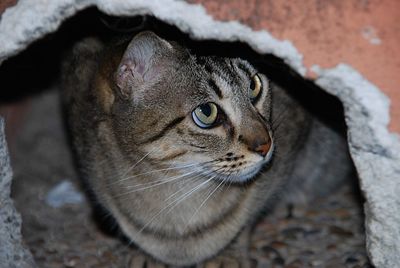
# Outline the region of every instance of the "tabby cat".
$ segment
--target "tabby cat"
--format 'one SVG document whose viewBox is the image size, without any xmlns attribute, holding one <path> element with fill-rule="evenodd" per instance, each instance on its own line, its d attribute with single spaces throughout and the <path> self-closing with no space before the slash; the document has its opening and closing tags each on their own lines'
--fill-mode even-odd
<svg viewBox="0 0 400 268">
<path fill-rule="evenodd" d="M 121 41 L 106 45 L 94 39 L 87 39 L 76 46 L 64 72 L 64 98 L 73 141 L 82 173 L 100 203 L 110 212 L 127 238 L 143 250 L 144 254 L 165 264 L 175 265 L 214 264 L 235 263 L 244 267 L 249 266 L 247 255 L 248 231 L 261 211 L 272 204 L 279 192 L 290 192 L 292 188 L 308 197 L 336 179 L 343 176 L 348 170 L 346 148 L 343 138 L 312 117 L 283 90 L 272 84 L 267 78 L 244 59 L 197 56 L 178 44 L 163 39 L 151 32 L 142 32 L 128 42 Z M 276 121 L 281 121 L 279 127 L 273 129 Z M 283 113 L 283 120 L 278 120 Z"/>
</svg>

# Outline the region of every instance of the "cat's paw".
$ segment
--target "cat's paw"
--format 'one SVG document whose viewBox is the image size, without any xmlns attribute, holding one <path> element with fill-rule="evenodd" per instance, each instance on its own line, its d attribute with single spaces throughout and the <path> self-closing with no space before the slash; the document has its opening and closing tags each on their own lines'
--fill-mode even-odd
<svg viewBox="0 0 400 268">
<path fill-rule="evenodd" d="M 128 268 L 166 268 L 167 266 L 152 259 L 152 258 L 140 253 L 137 253 L 131 257 Z"/>
<path fill-rule="evenodd" d="M 197 266 L 197 268 L 223 268 L 227 267 L 232 268 L 252 268 L 257 267 L 257 263 L 255 261 L 248 258 L 244 258 L 228 256 L 219 256 L 217 257 L 212 259 L 204 263 Z"/>
</svg>

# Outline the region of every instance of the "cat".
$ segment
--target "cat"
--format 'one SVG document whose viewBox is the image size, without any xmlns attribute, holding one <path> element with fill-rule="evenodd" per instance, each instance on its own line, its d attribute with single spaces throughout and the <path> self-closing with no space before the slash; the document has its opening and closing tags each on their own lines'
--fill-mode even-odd
<svg viewBox="0 0 400 268">
<path fill-rule="evenodd" d="M 144 252 L 143 268 L 153 258 L 165 264 L 179 266 L 212 264 L 250 266 L 247 254 L 249 232 L 260 213 L 274 204 L 281 192 L 287 192 L 288 200 L 294 203 L 320 192 L 344 178 L 349 170 L 347 149 L 344 138 L 313 117 L 294 99 L 244 59 L 194 55 L 187 48 L 146 31 L 138 34 L 130 40 L 123 40 L 107 44 L 90 38 L 76 45 L 64 69 L 63 94 L 72 140 L 83 177 L 88 183 L 97 200 L 113 217 L 126 237 Z"/>
</svg>

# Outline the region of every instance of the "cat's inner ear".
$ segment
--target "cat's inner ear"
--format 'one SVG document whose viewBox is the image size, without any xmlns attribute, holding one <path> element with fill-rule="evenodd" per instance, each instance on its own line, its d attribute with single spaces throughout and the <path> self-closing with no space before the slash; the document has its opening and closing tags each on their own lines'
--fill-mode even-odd
<svg viewBox="0 0 400 268">
<path fill-rule="evenodd" d="M 123 55 L 120 63 L 114 77 L 117 86 L 121 94 L 126 98 L 130 97 L 134 89 L 148 83 L 154 82 L 160 76 L 167 57 L 170 55 L 173 48 L 169 42 L 148 31 L 139 34 L 134 37 L 129 44 Z"/>
</svg>

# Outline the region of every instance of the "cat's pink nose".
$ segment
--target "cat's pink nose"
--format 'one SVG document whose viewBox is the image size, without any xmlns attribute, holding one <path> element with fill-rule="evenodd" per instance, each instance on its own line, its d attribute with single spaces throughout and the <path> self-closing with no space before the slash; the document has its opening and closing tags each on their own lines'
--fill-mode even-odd
<svg viewBox="0 0 400 268">
<path fill-rule="evenodd" d="M 254 148 L 254 151 L 261 155 L 261 156 L 265 157 L 269 151 L 271 147 L 271 141 L 269 138 L 268 142 L 257 146 L 257 147 Z"/>
<path fill-rule="evenodd" d="M 256 133 L 251 133 L 251 136 L 248 138 L 244 137 L 244 135 L 239 135 L 239 142 L 243 142 L 243 143 L 247 144 L 247 146 L 248 150 L 256 153 L 263 157 L 265 157 L 271 149 L 272 144 L 272 140 L 268 132 L 264 133 L 260 133 L 262 134 Z"/>
</svg>

